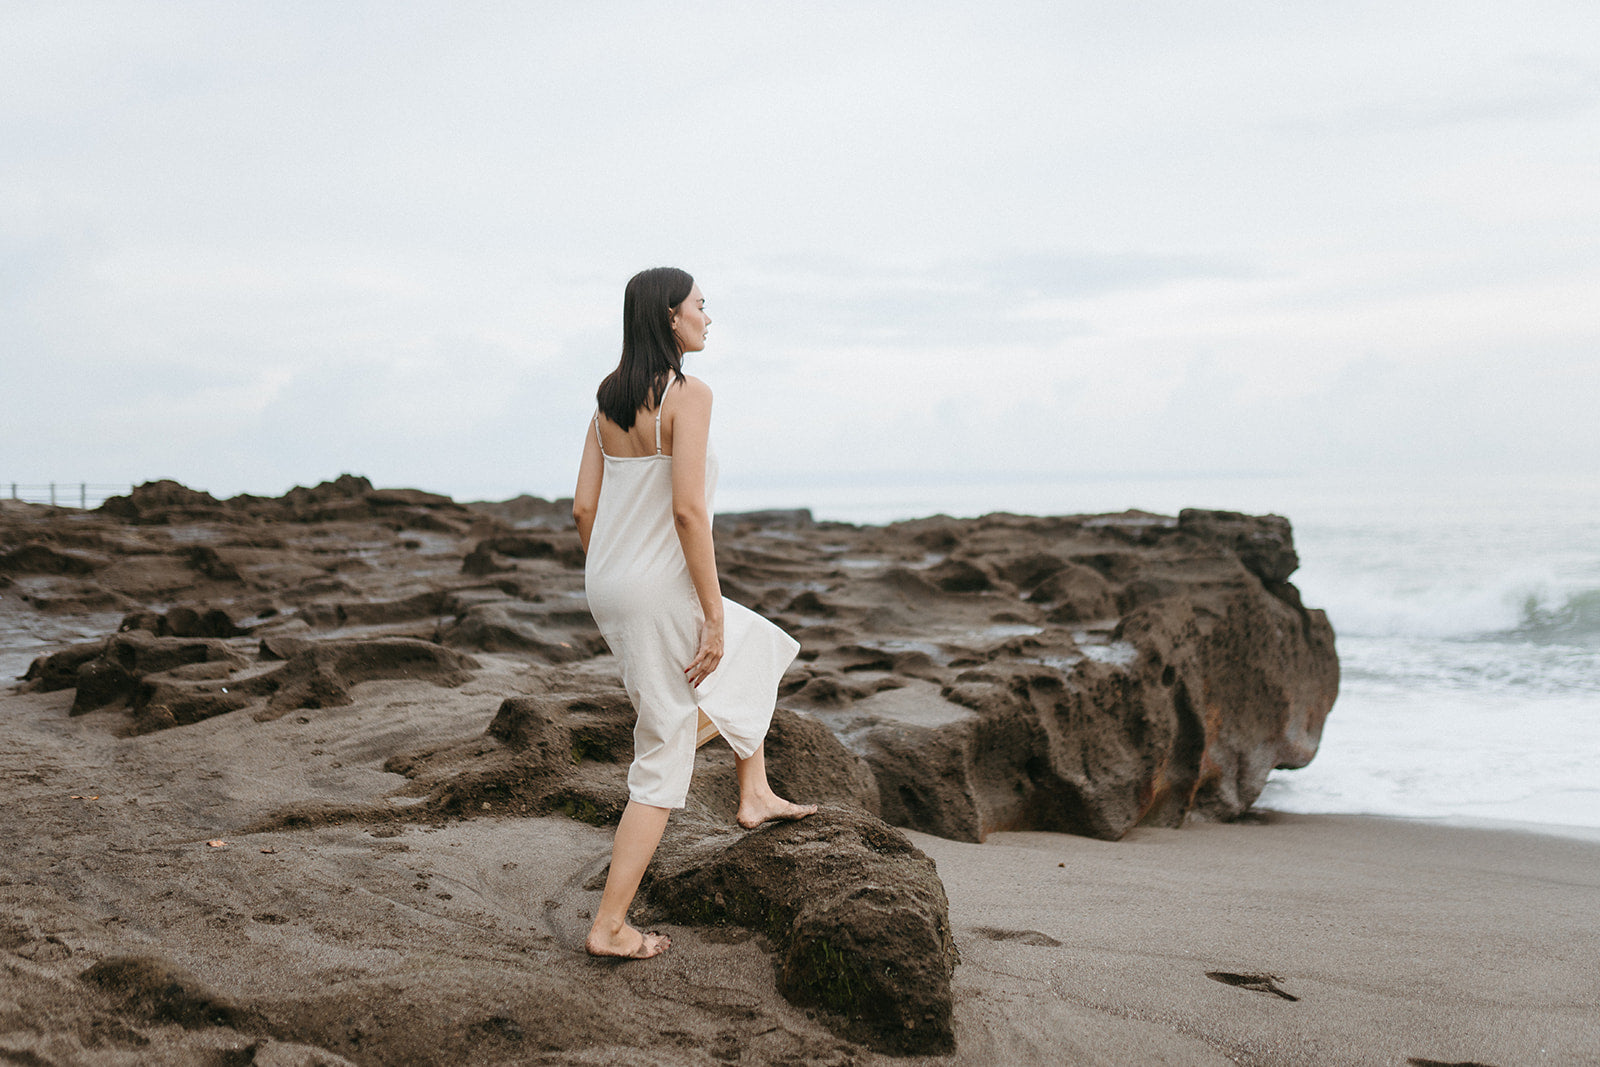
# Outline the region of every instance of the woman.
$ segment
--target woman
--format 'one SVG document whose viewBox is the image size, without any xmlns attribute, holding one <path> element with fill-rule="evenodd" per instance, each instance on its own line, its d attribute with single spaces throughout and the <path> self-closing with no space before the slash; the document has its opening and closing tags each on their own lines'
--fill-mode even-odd
<svg viewBox="0 0 1600 1067">
<path fill-rule="evenodd" d="M 718 465 L 708 446 L 712 396 L 705 383 L 682 372 L 683 354 L 703 350 L 710 321 L 703 296 L 690 275 L 676 268 L 657 268 L 634 275 L 625 291 L 622 360 L 597 390 L 598 410 L 588 430 L 574 501 L 574 515 L 586 554 L 586 590 L 591 612 L 619 663 L 625 687 L 636 709 L 635 756 L 628 775 L 630 798 L 617 828 L 609 876 L 585 946 L 591 955 L 648 959 L 669 947 L 671 939 L 627 925 L 626 914 L 672 810 L 685 805 L 697 745 L 720 731 L 735 752 L 740 795 L 737 821 L 748 829 L 772 819 L 800 819 L 817 811 L 815 805 L 796 805 L 776 795 L 767 782 L 762 749 L 781 677 L 799 649 L 798 644 L 770 622 L 721 596 L 713 549 L 711 507 Z"/>
</svg>

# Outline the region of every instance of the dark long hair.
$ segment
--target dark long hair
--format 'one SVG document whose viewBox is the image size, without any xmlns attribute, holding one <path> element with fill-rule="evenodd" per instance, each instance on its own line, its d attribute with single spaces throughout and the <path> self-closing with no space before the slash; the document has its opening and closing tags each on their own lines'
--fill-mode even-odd
<svg viewBox="0 0 1600 1067">
<path fill-rule="evenodd" d="M 625 290 L 622 352 L 618 367 L 602 381 L 596 393 L 599 410 L 623 430 L 630 430 L 640 407 L 657 407 L 672 379 L 683 380 L 682 353 L 670 322 L 670 312 L 688 298 L 695 281 L 687 272 L 670 266 L 643 270 L 630 279 Z"/>
</svg>

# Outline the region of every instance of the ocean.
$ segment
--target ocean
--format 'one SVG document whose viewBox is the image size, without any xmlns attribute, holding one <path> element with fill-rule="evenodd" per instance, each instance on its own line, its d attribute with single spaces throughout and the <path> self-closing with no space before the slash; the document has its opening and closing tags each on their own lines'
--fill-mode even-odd
<svg viewBox="0 0 1600 1067">
<path fill-rule="evenodd" d="M 1600 831 L 1600 478 L 1328 478 L 1265 476 L 1228 478 L 1009 480 L 911 484 L 773 487 L 724 482 L 718 493 L 718 510 L 810 506 L 816 518 L 874 524 L 935 513 L 968 516 L 1003 510 L 1038 515 L 1142 509 L 1171 515 L 1188 506 L 1286 515 L 1292 522 L 1302 567 L 1293 577 L 1308 605 L 1326 610 L 1335 630 L 1342 671 L 1341 689 L 1314 761 L 1304 769 L 1274 772 L 1258 806 L 1290 812 L 1372 814 L 1482 825 L 1516 825 L 1586 836 Z"/>
</svg>

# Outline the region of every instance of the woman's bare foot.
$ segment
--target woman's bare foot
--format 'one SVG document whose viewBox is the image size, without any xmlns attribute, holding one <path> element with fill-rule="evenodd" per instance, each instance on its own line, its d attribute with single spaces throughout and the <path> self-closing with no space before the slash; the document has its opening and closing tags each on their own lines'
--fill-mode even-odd
<svg viewBox="0 0 1600 1067">
<path fill-rule="evenodd" d="M 737 822 L 745 829 L 753 829 L 768 821 L 790 821 L 802 819 L 815 813 L 818 809 L 816 804 L 801 805 L 787 801 L 773 793 L 765 797 L 742 799 L 736 817 Z"/>
<path fill-rule="evenodd" d="M 629 925 L 625 925 L 616 934 L 609 937 L 592 929 L 586 941 L 586 950 L 590 956 L 635 959 L 646 959 L 664 952 L 671 944 L 671 937 L 653 932 L 644 933 Z"/>
</svg>

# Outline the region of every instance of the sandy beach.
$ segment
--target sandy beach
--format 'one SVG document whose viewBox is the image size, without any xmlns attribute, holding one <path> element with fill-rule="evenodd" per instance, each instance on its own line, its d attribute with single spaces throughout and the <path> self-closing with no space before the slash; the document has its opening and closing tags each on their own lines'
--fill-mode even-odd
<svg viewBox="0 0 1600 1067">
<path fill-rule="evenodd" d="M 4 697 L 3 933 L 0 1054 L 23 1063 L 565 1063 L 1354 1064 L 1403 1063 L 1568 1064 L 1600 1061 L 1595 946 L 1600 940 L 1600 844 L 1572 839 L 1374 819 L 1263 814 L 1246 822 L 1135 830 L 1118 843 L 1044 832 L 996 833 L 978 845 L 910 832 L 944 880 L 960 963 L 955 972 L 955 1055 L 894 1059 L 841 1040 L 779 995 L 767 946 L 743 929 L 664 925 L 675 947 L 661 959 L 617 966 L 582 956 L 584 917 L 599 895 L 585 887 L 608 859 L 609 832 L 564 817 L 484 818 L 449 824 L 240 833 L 291 795 L 377 795 L 393 787 L 375 764 L 396 738 L 476 733 L 485 689 L 515 686 L 520 664 L 493 662 L 479 681 L 421 702 L 407 683 L 368 682 L 353 705 L 263 725 L 232 715 L 137 739 L 113 736 L 110 711 L 69 718 L 69 693 Z M 189 1028 L 146 1015 L 79 977 L 97 961 L 128 955 L 164 962 L 224 1009 L 224 1025 Z M 1225 985 L 1207 972 L 1254 977 Z"/>
<path fill-rule="evenodd" d="M 582 557 L 559 503 L 529 500 L 469 509 L 441 496 L 344 479 L 279 497 L 223 501 L 159 482 L 92 514 L 0 508 L 0 655 L 28 680 L 0 696 L 0 1060 L 30 1064 L 975 1064 L 1563 1064 L 1600 1062 L 1595 944 L 1600 942 L 1600 842 L 1567 837 L 1362 818 L 1287 816 L 1252 809 L 1269 769 L 1310 761 L 1338 683 L 1331 628 L 1286 579 L 1298 563 L 1285 519 L 1218 512 L 922 520 L 883 528 L 814 523 L 803 512 L 719 517 L 718 562 L 728 587 L 802 640 L 767 741 L 774 786 L 824 808 L 804 823 L 735 829 L 732 760 L 721 740 L 700 750 L 689 807 L 674 816 L 633 917 L 674 937 L 670 952 L 642 963 L 593 960 L 582 952 L 631 758 L 631 710 L 582 602 Z"/>
<path fill-rule="evenodd" d="M 1138 831 L 1113 844 L 1051 834 L 1002 834 L 977 847 L 916 837 L 936 860 L 948 890 L 964 962 L 957 975 L 962 1062 L 1345 1064 L 1464 1063 L 1600 1063 L 1600 991 L 1595 952 L 1600 924 L 1600 844 L 1528 833 L 1459 829 L 1398 820 L 1263 813 L 1258 822 Z M 1272 984 L 1227 985 L 1207 973 L 1272 977 Z"/>
</svg>

